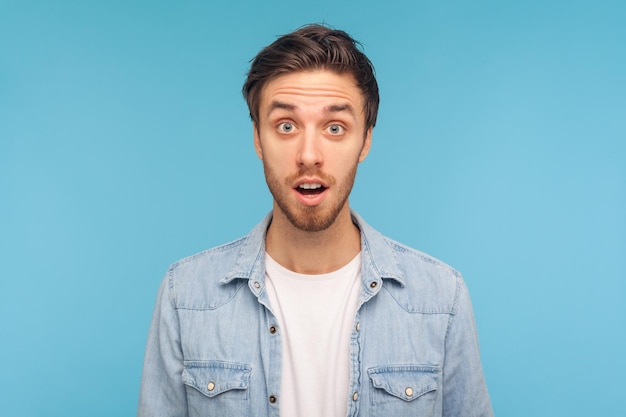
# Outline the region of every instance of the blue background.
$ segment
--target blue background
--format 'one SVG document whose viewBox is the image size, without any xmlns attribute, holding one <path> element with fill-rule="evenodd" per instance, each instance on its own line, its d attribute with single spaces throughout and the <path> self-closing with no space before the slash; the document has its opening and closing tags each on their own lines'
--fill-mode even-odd
<svg viewBox="0 0 626 417">
<path fill-rule="evenodd" d="M 240 90 L 250 58 L 263 46 L 304 23 L 326 21 L 359 39 L 377 68 L 382 102 L 371 154 L 361 166 L 351 203 L 370 223 L 389 236 L 434 255 L 463 271 L 472 295 L 480 337 L 484 366 L 496 416 L 623 416 L 626 361 L 626 7 L 622 1 L 365 1 L 329 0 L 302 2 L 275 0 L 262 2 L 0 1 L 0 413 L 4 416 L 129 416 L 135 413 L 144 347 L 157 288 L 168 263 L 247 233 L 269 210 L 272 202 L 252 146 L 252 131 Z"/>
</svg>

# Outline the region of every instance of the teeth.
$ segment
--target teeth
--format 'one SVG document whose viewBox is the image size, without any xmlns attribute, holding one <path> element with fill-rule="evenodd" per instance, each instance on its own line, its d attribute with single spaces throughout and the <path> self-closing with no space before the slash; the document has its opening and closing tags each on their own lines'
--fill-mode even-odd
<svg viewBox="0 0 626 417">
<path fill-rule="evenodd" d="M 302 183 L 304 184 L 300 184 L 298 187 L 302 189 L 318 189 L 322 187 L 322 185 L 318 183 Z"/>
</svg>

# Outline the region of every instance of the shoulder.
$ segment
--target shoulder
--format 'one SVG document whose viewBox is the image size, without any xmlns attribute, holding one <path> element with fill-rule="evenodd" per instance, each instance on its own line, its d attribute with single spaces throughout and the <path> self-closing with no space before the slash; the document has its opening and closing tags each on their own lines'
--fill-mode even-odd
<svg viewBox="0 0 626 417">
<path fill-rule="evenodd" d="M 247 236 L 224 244 L 211 248 L 176 261 L 168 269 L 168 275 L 174 277 L 179 281 L 184 281 L 193 280 L 204 275 L 210 271 L 213 276 L 218 275 L 222 271 L 227 272 L 232 263 L 236 261 L 242 246 L 247 241 Z"/>
<path fill-rule="evenodd" d="M 418 275 L 424 278 L 434 278 L 437 280 L 455 281 L 461 277 L 461 273 L 453 267 L 442 261 L 426 253 L 384 236 L 383 237 L 384 241 L 394 253 L 400 267 L 412 275 Z M 419 272 L 422 274 L 414 274 L 410 272 Z"/>
<path fill-rule="evenodd" d="M 455 313 L 460 293 L 465 287 L 461 273 L 449 265 L 432 256 L 388 238 L 384 238 L 394 252 L 398 267 L 404 279 L 404 286 L 400 288 L 388 288 L 394 292 L 397 300 L 404 300 L 406 304 L 412 306 L 413 311 L 427 313 Z"/>
<path fill-rule="evenodd" d="M 214 309 L 229 301 L 249 278 L 262 279 L 262 262 L 265 249 L 264 240 L 267 227 L 271 219 L 271 212 L 245 236 L 241 238 L 182 259 L 172 264 L 168 270 L 163 285 L 167 287 L 169 293 L 170 301 L 175 308 L 196 309 Z"/>
<path fill-rule="evenodd" d="M 396 301 L 406 310 L 410 312 L 431 313 L 454 313 L 457 307 L 459 295 L 464 286 L 463 280 L 460 272 L 446 263 L 432 256 L 383 235 L 366 224 L 362 219 L 358 218 L 361 229 L 363 233 L 364 250 L 366 258 L 369 263 L 365 267 L 383 279 L 384 287 Z"/>
<path fill-rule="evenodd" d="M 171 303 L 176 309 L 214 309 L 231 299 L 242 285 L 228 285 L 223 282 L 235 268 L 240 257 L 242 248 L 248 240 L 247 236 L 228 243 L 209 249 L 177 261 L 170 266 L 166 274 L 163 285 L 167 286 Z"/>
</svg>

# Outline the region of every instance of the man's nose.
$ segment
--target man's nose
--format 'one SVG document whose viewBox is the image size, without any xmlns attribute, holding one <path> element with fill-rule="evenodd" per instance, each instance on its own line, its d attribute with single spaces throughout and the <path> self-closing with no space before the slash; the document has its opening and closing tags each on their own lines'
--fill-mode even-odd
<svg viewBox="0 0 626 417">
<path fill-rule="evenodd" d="M 321 148 L 322 143 L 322 139 L 321 133 L 311 129 L 305 129 L 300 139 L 300 146 L 297 159 L 298 165 L 306 167 L 321 166 L 323 162 L 323 156 Z"/>
</svg>

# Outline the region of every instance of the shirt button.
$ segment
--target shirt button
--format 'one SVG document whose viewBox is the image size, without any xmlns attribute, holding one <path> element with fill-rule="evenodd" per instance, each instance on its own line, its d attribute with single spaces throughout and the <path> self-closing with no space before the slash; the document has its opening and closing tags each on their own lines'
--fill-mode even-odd
<svg viewBox="0 0 626 417">
<path fill-rule="evenodd" d="M 413 396 L 413 391 L 411 387 L 407 387 L 405 390 L 405 394 L 409 397 Z"/>
<path fill-rule="evenodd" d="M 356 392 L 354 392 L 352 397 L 353 401 L 357 401 L 358 399 L 358 393 Z"/>
<path fill-rule="evenodd" d="M 276 403 L 277 399 L 275 395 L 270 395 L 269 398 L 269 402 L 273 404 Z"/>
<path fill-rule="evenodd" d="M 374 281 L 375 282 L 371 282 L 370 284 L 370 288 L 375 289 L 377 287 L 378 283 Z"/>
<path fill-rule="evenodd" d="M 277 332 L 277 328 L 275 326 L 271 326 L 269 329 L 269 331 L 271 334 L 275 334 Z"/>
<path fill-rule="evenodd" d="M 214 382 L 209 382 L 207 386 L 208 391 L 213 391 L 215 388 L 215 386 Z"/>
<path fill-rule="evenodd" d="M 357 332 L 360 331 L 360 322 L 357 322 L 356 325 L 356 330 Z"/>
<path fill-rule="evenodd" d="M 256 289 L 259 289 L 260 287 L 260 283 L 257 281 L 255 281 L 254 284 L 253 284 Z"/>
</svg>

